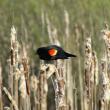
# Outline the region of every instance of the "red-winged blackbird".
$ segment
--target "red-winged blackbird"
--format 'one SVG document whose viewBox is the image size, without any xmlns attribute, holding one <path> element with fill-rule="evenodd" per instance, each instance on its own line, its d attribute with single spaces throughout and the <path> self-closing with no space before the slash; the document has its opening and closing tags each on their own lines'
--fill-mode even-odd
<svg viewBox="0 0 110 110">
<path fill-rule="evenodd" d="M 38 54 L 40 59 L 45 60 L 51 60 L 64 59 L 68 59 L 70 57 L 76 57 L 76 55 L 71 54 L 64 51 L 61 47 L 55 45 L 51 45 L 46 47 L 41 47 L 37 49 L 37 54 Z"/>
</svg>

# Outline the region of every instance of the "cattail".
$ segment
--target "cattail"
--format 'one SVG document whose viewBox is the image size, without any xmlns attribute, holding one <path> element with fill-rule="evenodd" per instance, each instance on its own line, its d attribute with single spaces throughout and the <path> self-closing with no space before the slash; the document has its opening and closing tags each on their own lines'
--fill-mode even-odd
<svg viewBox="0 0 110 110">
<path fill-rule="evenodd" d="M 41 72 L 46 70 L 46 75 L 47 79 L 51 77 L 52 75 L 52 73 L 53 75 L 56 70 L 56 68 L 54 64 L 48 64 L 44 65 L 46 64 L 41 64 L 40 70 Z"/>
<path fill-rule="evenodd" d="M 92 105 L 91 109 L 96 110 L 97 110 L 97 90 L 99 82 L 99 76 L 98 72 L 99 74 L 98 67 L 98 60 L 96 54 L 96 53 L 94 50 L 92 53 L 92 65 L 91 76 L 92 74 L 90 81 L 92 84 L 90 85 L 92 85 L 91 89 L 92 87 L 91 92 L 92 95 L 91 100 Z"/>
<path fill-rule="evenodd" d="M 91 42 L 91 38 L 87 38 L 85 44 L 85 69 L 84 67 L 85 71 L 84 69 L 85 73 L 85 77 L 84 81 L 85 79 L 84 92 L 84 96 L 85 94 L 84 99 L 84 108 L 85 110 L 89 110 L 89 104 L 91 95 L 90 92 L 91 87 L 90 86 L 91 70 L 92 56 L 92 51 Z"/>
<path fill-rule="evenodd" d="M 3 106 L 2 97 L 2 71 L 1 62 L 0 65 L 0 110 L 3 110 Z"/>
<path fill-rule="evenodd" d="M 8 82 L 9 85 L 8 86 L 10 90 L 9 90 L 12 95 L 12 97 L 13 95 L 16 102 L 17 105 L 18 103 L 18 80 L 16 74 L 17 76 L 16 72 L 17 74 L 18 64 L 18 59 L 19 61 L 18 54 L 19 44 L 17 40 L 17 36 L 15 27 L 13 26 L 11 29 L 11 34 L 10 43 L 11 41 L 10 53 L 9 64 L 10 62 L 9 66 L 10 70 L 8 76 L 8 80 L 9 84 Z M 10 105 L 11 107 L 12 110 L 13 108 L 11 105 L 13 104 Z"/>
<path fill-rule="evenodd" d="M 109 85 L 110 81 L 110 74 L 109 76 L 110 71 L 109 66 L 110 68 L 110 33 L 108 25 L 106 24 L 105 28 L 106 29 L 102 30 L 103 36 L 102 36 L 104 40 L 105 44 L 105 55 L 101 62 L 101 65 L 100 69 L 101 67 L 100 71 L 101 69 L 100 74 L 100 78 L 99 83 L 100 81 L 99 85 L 100 83 L 100 89 L 98 89 L 102 92 L 100 92 L 99 107 L 101 110 L 105 110 L 103 109 L 109 110 L 110 103 L 109 105 L 110 99 L 110 83 Z"/>
<path fill-rule="evenodd" d="M 51 43 L 53 43 L 52 35 L 51 30 L 51 26 L 50 21 L 48 17 L 48 15 L 46 15 L 46 17 L 47 29 L 50 42 Z"/>
<path fill-rule="evenodd" d="M 21 62 L 23 66 L 24 70 L 23 75 L 24 73 L 26 85 L 27 94 L 29 95 L 30 93 L 30 87 L 29 74 L 29 60 L 28 56 L 25 45 L 24 44 L 23 42 L 23 46 L 21 56 Z"/>
<path fill-rule="evenodd" d="M 94 74 L 93 72 L 94 76 L 93 74 L 94 78 L 94 82 L 97 86 L 99 82 L 98 83 L 99 79 L 98 75 L 99 77 L 98 71 L 99 73 L 98 65 L 98 61 L 97 56 L 95 51 L 92 52 L 92 57 L 94 72 L 93 70 Z"/>
<path fill-rule="evenodd" d="M 19 44 L 17 40 L 17 36 L 15 27 L 13 26 L 11 29 L 11 65 L 15 65 L 16 61 L 17 63 L 18 57 L 18 52 Z"/>
<path fill-rule="evenodd" d="M 38 107 L 37 105 L 39 104 L 38 93 L 38 87 L 39 81 L 36 75 L 34 74 L 33 73 L 30 77 L 30 94 L 31 108 L 32 110 L 35 109 L 39 108 Z"/>
<path fill-rule="evenodd" d="M 85 79 L 84 91 L 85 95 L 84 98 L 85 110 L 89 110 L 89 106 L 91 109 L 91 110 L 96 109 L 96 104 L 93 103 L 96 102 L 96 97 L 97 93 L 96 93 L 98 81 L 98 63 L 96 55 L 96 52 L 92 50 L 91 42 L 91 38 L 87 38 L 85 44 L 85 69 L 84 67 L 85 71 L 85 77 L 84 81 Z"/>
<path fill-rule="evenodd" d="M 65 76 L 66 76 L 62 68 L 63 67 L 62 65 L 63 61 L 61 60 L 54 62 L 54 65 L 50 64 L 47 66 L 49 67 L 48 70 L 50 71 L 46 71 L 47 75 L 47 79 L 48 78 L 51 76 L 52 83 L 54 87 L 55 97 L 55 103 L 56 109 L 61 109 L 65 108 L 66 105 L 65 100 L 66 100 L 65 97 L 66 93 L 65 95 Z M 48 33 L 50 42 L 51 44 L 60 45 L 61 45 L 59 41 L 57 33 L 57 29 L 53 26 L 48 17 L 48 16 L 46 17 L 47 27 Z M 68 12 L 65 16 L 66 21 L 65 21 L 67 24 L 67 30 L 68 28 L 68 14 L 67 16 Z M 68 33 L 66 34 L 69 34 L 69 30 L 65 31 Z M 54 74 L 52 73 L 55 72 Z"/>
<path fill-rule="evenodd" d="M 48 17 L 47 15 L 46 17 L 47 27 L 49 39 L 51 44 L 54 44 L 60 46 L 61 45 L 58 39 L 57 29 L 53 26 Z"/>
<path fill-rule="evenodd" d="M 38 98 L 39 102 L 38 106 L 40 110 L 47 110 L 47 97 L 48 87 L 46 73 L 46 66 L 45 68 L 43 64 L 43 67 L 41 64 L 40 69 L 39 81 L 38 86 L 38 92 L 39 100 Z"/>
<path fill-rule="evenodd" d="M 24 73 L 26 85 L 27 94 L 29 95 L 30 93 L 30 86 L 29 75 L 29 71 L 28 62 L 26 58 L 24 58 L 23 60 L 22 58 L 22 62 L 24 69 Z"/>
<path fill-rule="evenodd" d="M 67 10 L 64 10 L 64 15 L 66 27 L 65 29 L 65 33 L 67 38 L 69 37 L 69 15 Z"/>
<path fill-rule="evenodd" d="M 55 85 L 56 89 L 55 88 L 56 91 L 54 92 L 58 95 L 55 96 L 57 96 L 56 100 L 58 104 L 58 108 L 61 108 L 66 107 L 65 99 L 66 101 L 65 96 L 65 83 L 64 74 L 62 68 L 59 68 L 55 73 L 55 78 L 56 76 L 55 83 L 56 87 Z"/>
<path fill-rule="evenodd" d="M 26 90 L 26 86 L 25 77 L 26 76 L 22 75 L 19 80 L 19 88 L 20 96 L 23 98 L 25 98 L 27 94 Z"/>
<path fill-rule="evenodd" d="M 12 97 L 8 90 L 4 87 L 3 86 L 3 91 L 4 91 L 8 98 L 11 102 L 11 103 L 13 106 L 15 110 L 19 110 L 17 105 L 15 101 Z"/>
<path fill-rule="evenodd" d="M 22 64 L 20 65 L 19 66 L 19 73 L 20 71 L 19 75 L 20 73 L 19 82 L 19 89 L 18 87 L 20 95 L 22 98 L 26 98 L 27 94 L 26 85 L 24 73 L 24 68 Z"/>
<path fill-rule="evenodd" d="M 78 60 L 77 58 L 78 62 L 78 76 L 79 90 L 79 97 L 80 101 L 79 104 L 81 108 L 81 110 L 85 109 L 84 108 L 84 103 L 83 99 L 84 101 L 83 94 L 84 96 L 83 89 L 83 77 L 82 79 L 83 76 L 81 66 L 82 66 L 81 63 L 81 57 L 82 55 L 80 53 L 80 30 L 78 24 L 75 25 L 75 29 L 76 43 L 76 49 L 77 47 L 76 51 L 77 49 Z M 74 108 L 77 110 L 78 109 L 77 102 L 78 101 L 76 101 L 77 97 L 76 93 L 77 94 L 76 90 L 77 92 L 77 89 L 74 89 L 75 93 L 74 95 L 76 95 L 72 97 L 75 97 L 76 98 L 75 100 L 74 103 Z M 85 32 L 83 28 L 82 31 L 83 29 L 82 33 L 85 34 L 83 33 Z M 75 108 L 76 105 L 77 108 Z M 75 81 L 73 82 L 75 83 Z M 84 47 L 84 46 L 83 45 L 83 47 Z M 77 73 L 76 72 L 76 74 L 77 74 Z M 75 85 L 75 86 L 76 86 L 77 85 Z"/>
<path fill-rule="evenodd" d="M 100 93 L 99 106 L 100 110 L 105 110 L 103 109 L 109 110 L 108 107 L 108 106 L 110 99 L 110 82 L 107 72 L 107 60 L 105 57 L 103 60 L 102 58 L 100 69 L 100 78 L 99 76 L 100 80 L 99 79 L 100 90 L 99 88 Z"/>
<path fill-rule="evenodd" d="M 32 75 L 30 81 L 30 87 L 32 91 L 36 91 L 37 90 L 39 81 L 35 75 Z"/>
<path fill-rule="evenodd" d="M 108 61 L 110 61 L 110 31 L 107 29 L 109 28 L 102 30 L 103 35 L 102 38 L 104 39 L 105 43 L 106 53 Z"/>
</svg>

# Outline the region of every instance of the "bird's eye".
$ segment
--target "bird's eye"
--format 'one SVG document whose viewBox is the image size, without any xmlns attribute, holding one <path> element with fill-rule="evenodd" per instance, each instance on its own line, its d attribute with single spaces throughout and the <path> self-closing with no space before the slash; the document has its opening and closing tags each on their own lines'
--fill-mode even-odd
<svg viewBox="0 0 110 110">
<path fill-rule="evenodd" d="M 50 56 L 55 56 L 57 54 L 57 50 L 52 48 L 52 49 L 49 50 L 48 53 Z"/>
</svg>

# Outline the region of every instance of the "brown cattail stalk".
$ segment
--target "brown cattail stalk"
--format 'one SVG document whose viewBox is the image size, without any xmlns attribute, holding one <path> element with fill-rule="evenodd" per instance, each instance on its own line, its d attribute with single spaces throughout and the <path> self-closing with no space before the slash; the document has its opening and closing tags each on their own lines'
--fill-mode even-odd
<svg viewBox="0 0 110 110">
<path fill-rule="evenodd" d="M 96 108 L 96 104 L 94 104 L 96 101 L 96 94 L 97 96 L 96 91 L 97 87 L 98 73 L 98 68 L 97 70 L 98 66 L 97 68 L 98 63 L 97 62 L 97 58 L 95 52 L 92 51 L 91 40 L 91 38 L 87 38 L 85 44 L 85 77 L 84 81 L 85 79 L 84 92 L 85 96 L 84 97 L 84 106 L 85 110 L 95 110 Z"/>
<path fill-rule="evenodd" d="M 65 102 L 65 95 L 66 97 L 65 90 L 65 74 L 62 68 L 63 68 L 63 66 L 59 64 L 64 62 L 60 60 L 55 62 L 54 63 L 56 70 L 55 74 L 51 76 L 51 78 L 54 88 L 55 96 L 55 100 L 56 110 L 60 110 L 60 109 L 64 110 L 64 109 L 68 110 L 67 109 Z M 46 17 L 47 27 L 49 38 L 51 44 L 61 45 L 58 39 L 57 30 L 51 23 L 47 15 Z"/>
<path fill-rule="evenodd" d="M 19 67 L 19 87 L 18 85 L 19 89 L 19 95 L 20 93 L 19 97 L 23 97 L 21 98 L 25 99 L 27 95 L 26 83 L 25 80 L 24 69 L 23 64 L 20 64 Z"/>
<path fill-rule="evenodd" d="M 56 68 L 57 67 L 53 64 L 43 64 L 42 66 L 41 64 L 40 73 L 39 80 L 39 84 L 38 88 L 39 87 L 38 91 L 40 100 L 39 99 L 40 106 L 39 104 L 39 109 L 43 110 L 48 108 L 46 108 L 47 104 L 46 102 L 47 98 L 47 90 L 48 92 L 47 85 L 48 85 L 47 80 L 48 79 L 51 77 L 54 88 L 55 96 L 55 100 L 56 110 L 61 110 L 59 109 L 65 110 L 67 109 L 64 109 L 66 105 L 65 104 L 65 84 L 63 75 L 63 71 L 62 71 L 60 67 L 60 69 Z"/>
<path fill-rule="evenodd" d="M 53 82 L 55 93 L 56 108 L 56 110 L 67 110 L 68 109 L 66 103 L 66 99 L 65 95 L 66 97 L 65 90 L 65 82 L 66 84 L 65 80 L 63 68 L 62 62 L 63 64 L 63 62 L 59 60 L 59 62 L 57 61 L 58 62 L 57 65 L 55 75 Z"/>
<path fill-rule="evenodd" d="M 51 44 L 59 45 L 60 47 L 60 43 L 58 39 L 57 30 L 52 24 L 49 19 L 47 15 L 46 17 L 47 27 L 49 39 Z"/>
<path fill-rule="evenodd" d="M 0 110 L 3 110 L 3 106 L 2 97 L 2 71 L 1 62 L 0 65 Z"/>
<path fill-rule="evenodd" d="M 17 105 L 15 101 L 12 97 L 8 90 L 4 87 L 3 86 L 3 90 L 7 96 L 13 106 L 15 110 L 19 110 Z"/>
<path fill-rule="evenodd" d="M 19 65 L 19 70 L 20 74 L 19 79 L 19 87 L 18 85 L 19 91 L 19 109 L 22 110 L 26 110 L 24 109 L 29 110 L 30 108 L 30 103 L 29 98 L 27 94 L 26 82 L 24 73 L 25 71 L 24 72 L 24 67 L 22 63 Z"/>
<path fill-rule="evenodd" d="M 47 85 L 48 87 L 47 82 L 46 71 L 46 67 L 48 66 L 42 65 L 41 64 L 40 71 L 39 81 L 38 88 L 39 102 L 38 109 L 43 110 L 47 110 L 47 96 L 48 89 Z"/>
<path fill-rule="evenodd" d="M 47 86 L 48 86 L 47 80 L 49 80 L 51 76 L 55 73 L 55 69 L 56 69 L 55 65 L 51 64 L 41 64 L 40 67 L 40 73 L 38 85 L 37 89 L 38 87 L 37 92 L 38 90 L 37 94 L 38 98 L 38 102 L 37 109 L 39 110 L 43 110 L 41 109 L 46 110 L 47 108 L 47 97 L 48 90 Z M 53 98 L 54 101 L 54 96 L 52 96 Z M 48 105 L 48 106 L 52 106 L 50 105 Z"/>
<path fill-rule="evenodd" d="M 91 67 L 92 66 L 91 63 L 92 63 L 92 48 L 91 48 L 91 38 L 87 38 L 87 40 L 86 40 L 86 44 L 85 44 L 85 89 L 84 90 L 85 90 L 86 97 L 87 99 L 86 100 L 89 103 L 90 97 L 92 95 L 90 94 L 90 78 L 91 78 L 91 69 L 92 67 Z M 88 100 L 88 101 L 87 100 Z M 89 109 L 89 108 L 88 109 Z"/>
<path fill-rule="evenodd" d="M 107 23 L 106 26 L 107 24 L 106 29 L 102 30 L 103 36 L 102 36 L 104 40 L 105 44 L 105 49 L 107 60 L 107 66 L 108 64 L 107 72 L 109 76 L 109 77 L 110 80 L 110 75 L 109 75 L 110 71 L 109 67 L 110 65 L 110 32 L 108 28 L 108 27 Z"/>
<path fill-rule="evenodd" d="M 73 83 L 73 77 L 72 76 L 74 75 L 71 75 L 75 73 L 72 73 L 72 65 L 71 67 L 72 63 L 72 60 L 67 60 L 69 61 L 65 62 L 64 69 L 63 75 L 64 73 L 64 77 L 66 80 L 66 84 L 65 85 L 67 86 L 66 91 L 66 101 L 68 108 L 67 106 L 67 110 L 72 109 L 73 110 L 73 97 L 72 99 L 73 95 L 73 87 L 72 89 Z M 65 34 L 63 42 L 64 41 L 65 48 L 69 51 L 70 49 L 70 42 L 69 44 L 70 40 L 70 19 L 69 14 L 67 10 L 64 10 L 64 15 L 65 29 Z"/>
<path fill-rule="evenodd" d="M 19 94 L 20 92 L 19 101 L 19 108 L 22 110 L 27 109 L 25 110 L 30 110 L 31 105 L 30 104 L 30 88 L 29 73 L 29 67 L 27 54 L 26 49 L 24 46 L 24 43 L 23 45 L 22 52 L 20 57 L 21 59 L 19 70 L 20 70 L 21 75 L 19 79 Z"/>
<path fill-rule="evenodd" d="M 102 72 L 100 74 L 101 78 L 100 79 L 100 85 L 101 87 L 100 88 L 102 92 L 101 93 L 99 103 L 99 108 L 102 110 L 106 110 L 104 109 L 108 110 L 110 106 L 110 94 L 109 96 L 110 92 L 110 83 L 109 85 L 110 79 L 110 73 L 109 75 L 110 71 L 110 68 L 109 70 L 110 64 L 110 33 L 108 24 L 106 22 L 105 27 L 106 28 L 102 30 L 103 36 L 102 36 L 104 40 L 105 44 L 105 58 L 101 63 L 101 68 Z"/>
<path fill-rule="evenodd" d="M 99 83 L 100 87 L 99 91 L 100 91 L 99 107 L 100 110 L 109 110 L 109 107 L 108 107 L 110 100 L 110 82 L 107 72 L 107 59 L 105 58 L 103 59 L 102 60 L 100 70 L 100 78 Z"/>
<path fill-rule="evenodd" d="M 80 52 L 79 48 L 80 50 L 80 42 L 79 44 L 80 40 L 79 42 L 80 38 L 80 31 L 77 23 L 75 26 L 76 43 L 77 48 L 78 52 L 77 50 L 78 58 L 78 79 L 79 85 L 79 89 L 80 93 L 79 91 L 79 97 L 80 101 L 78 105 L 80 105 L 81 109 L 82 110 L 84 109 L 83 104 L 84 106 L 83 102 L 84 104 L 83 99 L 83 77 L 81 71 L 82 73 L 81 66 L 81 56 L 79 50 Z M 73 103 L 77 104 L 77 100 L 76 102 Z M 76 95 L 76 97 L 77 97 L 77 96 Z M 77 109 L 78 109 L 78 108 L 77 107 Z"/>
<path fill-rule="evenodd" d="M 19 42 L 17 41 L 17 34 L 15 28 L 13 27 L 13 32 L 11 33 L 12 36 L 13 36 L 13 39 L 15 39 L 15 41 L 13 40 L 13 44 L 12 45 L 16 45 L 13 47 L 13 58 L 14 60 L 13 60 L 14 62 L 13 62 L 13 96 L 14 96 L 14 99 L 16 101 L 16 104 L 18 105 L 18 75 L 19 74 L 17 70 L 18 70 L 18 64 L 19 64 L 19 55 L 18 55 L 18 51 L 19 51 Z M 13 33 L 13 34 L 12 33 Z M 14 38 L 15 37 L 15 38 Z"/>
<path fill-rule="evenodd" d="M 98 60 L 96 54 L 96 53 L 94 50 L 92 53 L 92 63 L 93 67 L 92 65 L 93 70 L 92 68 L 93 72 L 92 70 L 92 76 L 91 80 L 93 85 L 92 92 L 92 103 L 91 101 L 92 105 L 92 110 L 97 110 L 97 101 L 98 103 L 97 96 L 97 92 L 99 81 L 98 67 Z"/>
<path fill-rule="evenodd" d="M 28 63 L 26 58 L 24 58 L 23 60 L 22 58 L 22 63 L 24 68 L 24 72 L 25 80 L 26 84 L 27 94 L 30 95 L 30 88 L 29 75 L 29 70 Z"/>
<path fill-rule="evenodd" d="M 38 109 L 39 110 L 37 106 L 39 104 L 38 95 L 37 97 L 38 93 L 37 91 L 38 89 L 38 85 L 39 81 L 35 74 L 32 74 L 30 78 L 30 88 L 31 92 L 30 90 L 31 95 L 30 93 L 31 105 L 31 109 L 34 110 Z"/>
<path fill-rule="evenodd" d="M 16 33 L 16 31 L 14 27 L 14 25 L 11 29 L 11 44 L 10 59 L 10 66 L 9 64 L 10 68 L 9 77 L 8 75 L 9 79 L 9 86 L 8 84 L 10 91 L 11 95 L 15 97 L 14 98 L 17 104 L 18 104 L 18 78 L 17 80 L 15 75 L 17 75 L 16 72 L 18 64 L 18 49 L 19 45 L 16 36 L 17 38 Z"/>
<path fill-rule="evenodd" d="M 19 54 L 18 56 L 19 47 L 19 44 L 17 40 L 17 36 L 16 31 L 14 27 L 12 27 L 11 32 L 11 56 L 10 71 L 9 79 L 10 83 L 9 83 L 11 87 L 10 86 L 11 90 L 11 93 L 13 97 L 14 95 L 14 100 L 15 100 L 17 105 L 19 105 L 20 110 L 24 109 L 28 110 L 30 108 L 30 104 L 29 97 L 26 97 L 28 92 L 28 94 L 30 94 L 29 81 L 29 71 L 27 59 L 26 52 L 25 52 L 23 47 L 23 55 L 21 58 Z M 28 102 L 28 107 L 27 105 Z"/>
<path fill-rule="evenodd" d="M 50 42 L 50 43 L 54 43 L 53 42 L 52 36 L 51 27 L 50 21 L 47 14 L 46 17 L 47 29 Z"/>
</svg>

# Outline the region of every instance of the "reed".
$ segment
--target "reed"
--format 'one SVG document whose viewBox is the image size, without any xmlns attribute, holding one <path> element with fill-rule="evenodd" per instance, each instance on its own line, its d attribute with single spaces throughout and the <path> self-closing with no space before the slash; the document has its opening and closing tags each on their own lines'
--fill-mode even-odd
<svg viewBox="0 0 110 110">
<path fill-rule="evenodd" d="M 0 110 L 3 110 L 3 106 L 2 95 L 2 71 L 1 62 L 0 65 Z"/>
<path fill-rule="evenodd" d="M 2 78 L 3 74 L 2 70 L 2 66 L 0 64 L 0 110 L 6 109 L 17 110 L 73 110 L 109 110 L 110 106 L 110 69 L 109 70 L 110 64 L 110 33 L 108 25 L 101 32 L 103 33 L 102 37 L 105 45 L 104 46 L 105 49 L 103 53 L 104 58 L 103 56 L 100 60 L 97 56 L 97 52 L 93 47 L 92 39 L 92 35 L 87 35 L 84 27 L 76 24 L 74 34 L 76 37 L 75 43 L 76 43 L 78 57 L 77 59 L 78 71 L 72 71 L 72 64 L 71 60 L 44 61 L 40 61 L 40 66 L 37 76 L 31 68 L 30 60 L 28 52 L 28 47 L 23 40 L 21 45 L 18 41 L 17 33 L 15 27 L 11 27 L 10 51 L 10 55 L 8 61 L 9 70 L 7 74 L 8 76 L 8 87 L 4 86 Z M 58 37 L 57 29 L 55 27 L 50 21 L 46 14 L 47 27 L 50 43 L 50 44 L 54 44 L 61 45 L 61 43 Z M 67 50 L 71 50 L 70 45 L 66 43 L 68 43 L 70 35 L 70 31 L 69 26 L 70 25 L 69 16 L 68 12 L 65 9 L 64 14 L 66 27 L 65 28 L 65 38 L 63 42 L 65 42 L 64 46 Z M 82 44 L 83 52 L 83 56 L 81 56 L 79 48 L 80 48 L 80 38 L 82 35 L 85 40 Z M 44 20 L 45 16 L 43 19 Z"/>
</svg>

